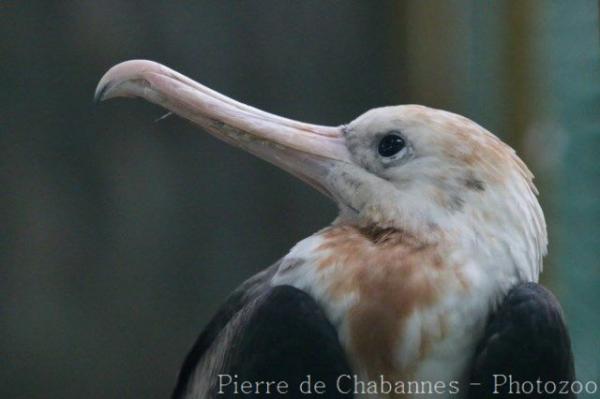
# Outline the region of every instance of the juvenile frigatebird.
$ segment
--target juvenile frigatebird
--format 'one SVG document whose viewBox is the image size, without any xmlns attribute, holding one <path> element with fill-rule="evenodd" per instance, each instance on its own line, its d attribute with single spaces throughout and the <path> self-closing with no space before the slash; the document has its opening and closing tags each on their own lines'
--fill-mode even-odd
<svg viewBox="0 0 600 399">
<path fill-rule="evenodd" d="M 339 206 L 339 215 L 332 224 L 298 243 L 278 262 L 245 282 L 230 297 L 202 333 L 183 363 L 172 398 L 240 397 L 382 397 L 514 397 L 527 392 L 527 397 L 573 397 L 558 394 L 574 377 L 572 353 L 560 306 L 551 293 L 537 284 L 547 246 L 546 226 L 529 170 L 510 147 L 476 123 L 456 114 L 415 104 L 372 109 L 345 126 L 330 127 L 308 124 L 276 116 L 234 101 L 166 67 L 150 61 L 136 60 L 115 65 L 99 82 L 95 98 L 141 97 L 196 123 L 217 138 L 241 148 L 290 172 L 332 199 Z"/>
</svg>

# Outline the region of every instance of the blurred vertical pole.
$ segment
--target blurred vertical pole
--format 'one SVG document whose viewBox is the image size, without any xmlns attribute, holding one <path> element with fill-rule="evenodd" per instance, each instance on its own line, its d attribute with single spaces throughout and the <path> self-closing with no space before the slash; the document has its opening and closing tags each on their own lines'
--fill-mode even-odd
<svg viewBox="0 0 600 399">
<path fill-rule="evenodd" d="M 546 91 L 546 84 L 538 80 L 536 73 L 539 68 L 537 64 L 537 49 L 539 44 L 534 33 L 536 24 L 536 3 L 532 1 L 513 2 L 508 3 L 508 13 L 506 34 L 507 56 L 503 65 L 508 77 L 506 81 L 506 95 L 510 105 L 509 119 L 510 133 L 509 142 L 528 165 L 535 177 L 534 182 L 539 191 L 538 198 L 546 216 L 549 242 L 554 243 L 558 238 L 558 216 L 560 209 L 559 201 L 552 193 L 555 186 L 559 184 L 557 177 L 557 163 L 552 161 L 558 157 L 545 157 L 540 149 L 543 144 L 550 142 L 546 129 L 540 125 L 540 117 L 547 109 L 544 101 L 540 101 Z M 552 243 L 544 260 L 544 270 L 540 278 L 544 285 L 554 286 L 554 281 L 558 279 L 556 251 Z"/>
<path fill-rule="evenodd" d="M 467 84 L 469 72 L 467 65 L 469 58 L 467 53 L 468 47 L 468 33 L 467 29 L 470 9 L 468 0 L 459 0 L 450 2 L 424 1 L 412 1 L 404 3 L 407 42 L 404 49 L 407 61 L 407 79 L 409 95 L 406 101 L 449 110 L 460 113 L 465 111 L 467 107 Z"/>
<path fill-rule="evenodd" d="M 558 219 L 556 224 L 552 225 L 554 241 L 550 243 L 551 250 L 557 252 L 556 277 L 551 283 L 561 299 L 571 331 L 579 380 L 600 380 L 600 348 L 598 344 L 600 321 L 597 305 L 600 301 L 600 270 L 598 258 L 599 239 L 597 225 L 600 220 L 598 201 L 600 190 L 598 186 L 599 166 L 596 153 L 600 139 L 600 52 L 597 1 L 589 0 L 576 2 L 561 1 L 553 2 L 535 2 L 534 38 L 536 95 L 537 126 L 532 127 L 532 138 L 529 142 L 536 154 L 543 171 L 555 175 L 556 185 L 550 194 L 558 205 L 558 215 L 547 215 Z"/>
<path fill-rule="evenodd" d="M 507 115 L 511 115 L 512 103 L 508 98 L 508 83 L 512 78 L 503 61 L 507 58 L 508 47 L 506 43 L 511 27 L 507 26 L 508 2 L 482 2 L 475 0 L 456 0 L 443 2 L 428 0 L 414 0 L 405 3 L 407 40 L 406 49 L 408 87 L 410 92 L 410 101 L 459 113 L 471 118 L 505 139 L 511 139 L 514 133 Z"/>
</svg>

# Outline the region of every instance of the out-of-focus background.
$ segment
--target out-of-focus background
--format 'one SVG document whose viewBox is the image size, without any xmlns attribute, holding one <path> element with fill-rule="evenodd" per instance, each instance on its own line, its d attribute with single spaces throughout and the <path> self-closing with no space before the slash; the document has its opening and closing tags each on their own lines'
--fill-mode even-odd
<svg viewBox="0 0 600 399">
<path fill-rule="evenodd" d="M 141 101 L 115 101 L 95 106 L 91 99 L 97 81 L 110 66 L 126 59 L 147 58 L 161 62 L 234 98 L 281 115 L 323 124 L 343 124 L 369 108 L 388 104 L 419 103 L 463 114 L 493 131 L 517 149 L 536 174 L 551 238 L 543 281 L 561 299 L 573 339 L 579 378 L 600 383 L 600 243 L 599 239 L 600 57 L 597 1 L 301 1 L 95 1 L 6 1 L 0 2 L 0 398 L 166 398 L 170 393 L 181 361 L 197 335 L 229 292 L 246 278 L 280 258 L 297 241 L 332 221 L 337 211 L 324 197 L 278 169 L 213 139 L 175 116 L 156 122 L 164 111 Z"/>
</svg>

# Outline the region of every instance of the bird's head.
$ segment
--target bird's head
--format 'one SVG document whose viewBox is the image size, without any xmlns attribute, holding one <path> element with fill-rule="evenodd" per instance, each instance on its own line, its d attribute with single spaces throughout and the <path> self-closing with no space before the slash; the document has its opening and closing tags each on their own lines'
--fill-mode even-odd
<svg viewBox="0 0 600 399">
<path fill-rule="evenodd" d="M 114 97 L 142 97 L 194 122 L 224 141 L 239 147 L 284 169 L 311 185 L 335 201 L 341 210 L 336 223 L 348 223 L 375 229 L 398 229 L 428 240 L 447 239 L 478 249 L 493 257 L 501 253 L 523 279 L 536 280 L 547 243 L 544 217 L 537 201 L 531 173 L 510 147 L 471 120 L 455 114 L 422 106 L 408 105 L 378 108 L 368 111 L 347 125 L 329 127 L 303 123 L 269 114 L 230 99 L 162 65 L 148 61 L 136 60 L 122 63 L 109 70 L 101 80 L 96 91 L 96 98 L 102 100 Z"/>
</svg>

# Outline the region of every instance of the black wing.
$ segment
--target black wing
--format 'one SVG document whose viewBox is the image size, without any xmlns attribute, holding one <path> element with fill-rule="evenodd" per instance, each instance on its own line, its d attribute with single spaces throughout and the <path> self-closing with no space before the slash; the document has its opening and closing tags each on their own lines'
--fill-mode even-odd
<svg viewBox="0 0 600 399">
<path fill-rule="evenodd" d="M 513 288 L 487 325 L 486 331 L 477 351 L 471 375 L 469 399 L 500 398 L 575 398 L 571 392 L 564 393 L 565 389 L 570 387 L 575 377 L 570 338 L 564 322 L 560 305 L 555 297 L 546 289 L 536 283 L 524 283 Z"/>
<path fill-rule="evenodd" d="M 266 282 L 273 269 L 247 282 L 234 293 L 202 334 L 185 360 L 172 399 L 217 397 L 221 398 L 264 397 L 306 398 L 311 396 L 299 390 L 302 382 L 310 376 L 313 386 L 316 381 L 323 381 L 326 394 L 314 395 L 320 398 L 347 398 L 352 396 L 343 394 L 336 389 L 336 379 L 342 374 L 351 374 L 345 354 L 339 342 L 337 333 L 316 302 L 304 292 L 289 286 L 270 287 Z M 268 395 L 266 384 L 256 384 L 261 381 L 285 381 L 288 389 L 271 384 Z M 253 394 L 244 394 L 241 390 L 242 381 L 250 381 L 253 385 Z M 234 382 L 238 382 L 236 394 Z"/>
</svg>

